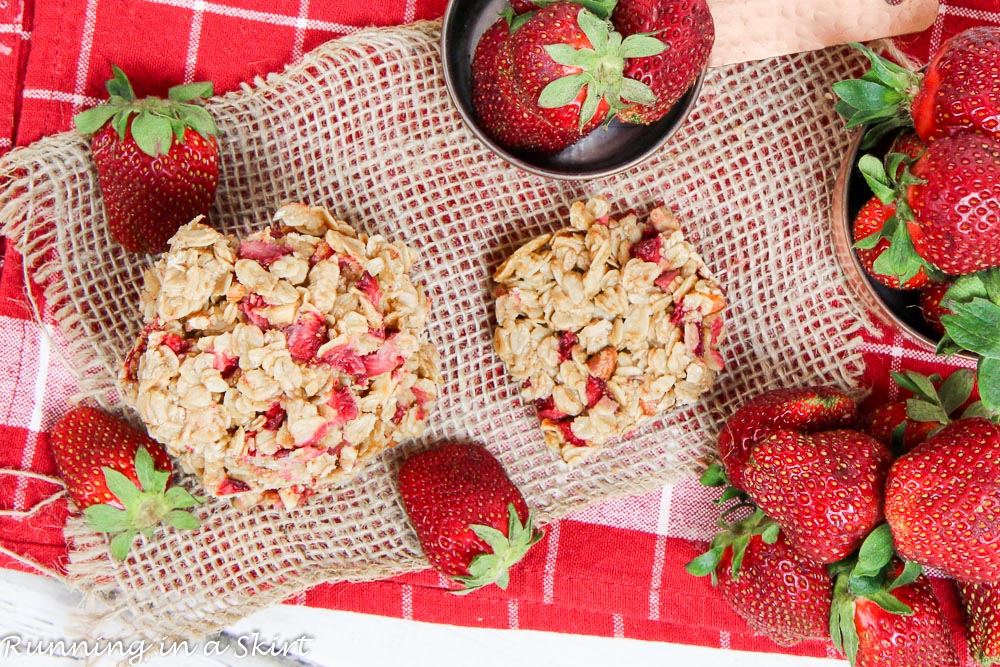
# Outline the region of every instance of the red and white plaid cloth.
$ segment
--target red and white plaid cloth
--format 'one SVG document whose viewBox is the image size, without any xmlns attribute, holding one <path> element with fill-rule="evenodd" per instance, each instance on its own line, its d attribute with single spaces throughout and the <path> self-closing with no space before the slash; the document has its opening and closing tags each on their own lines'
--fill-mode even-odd
<svg viewBox="0 0 1000 667">
<path fill-rule="evenodd" d="M 430 571 L 378 583 L 321 585 L 287 602 L 458 625 L 545 630 L 816 656 L 835 656 L 830 644 L 816 641 L 785 649 L 754 635 L 712 590 L 708 581 L 687 576 L 682 566 L 700 551 L 693 538 L 710 534 L 715 520 L 705 492 L 693 480 L 659 492 L 604 503 L 549 527 L 546 539 L 519 567 L 507 592 L 493 588 L 462 597 L 444 592 L 441 577 Z M 179 82 L 214 80 L 217 94 L 230 91 L 260 75 L 279 70 L 326 40 L 372 25 L 391 25 L 441 17 L 446 0 L 132 0 L 0 0 L 0 153 L 71 128 L 74 114 L 106 97 L 103 86 L 112 62 L 127 70 L 139 94 L 158 93 Z M 0 566 L 57 575 L 67 554 L 61 530 L 68 511 L 62 498 L 28 517 L 20 515 L 51 496 L 55 487 L 43 478 L 55 473 L 47 433 L 75 390 L 74 381 L 43 333 L 28 304 L 21 257 L 0 240 L 0 469 L 31 471 L 41 478 L 0 475 Z M 877 330 L 866 337 L 867 382 L 877 396 L 893 396 L 889 370 L 948 371 L 933 355 L 917 350 L 893 332 Z M 919 63 L 949 35 L 978 23 L 1000 24 L 1000 3 L 983 0 L 944 0 L 933 28 L 898 42 Z M 962 644 L 961 612 L 948 582 L 935 582 L 958 641 Z"/>
</svg>

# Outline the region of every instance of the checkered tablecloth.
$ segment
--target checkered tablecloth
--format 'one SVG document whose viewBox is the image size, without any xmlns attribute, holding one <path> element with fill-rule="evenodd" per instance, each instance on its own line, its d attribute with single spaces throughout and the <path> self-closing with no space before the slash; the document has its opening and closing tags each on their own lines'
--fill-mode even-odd
<svg viewBox="0 0 1000 667">
<path fill-rule="evenodd" d="M 698 541 L 710 535 L 715 519 L 707 493 L 692 480 L 650 494 L 606 502 L 550 526 L 545 540 L 518 569 L 507 592 L 493 588 L 460 598 L 444 592 L 441 578 L 431 571 L 377 583 L 322 585 L 287 602 L 460 625 L 547 630 L 832 657 L 830 645 L 819 641 L 784 649 L 753 635 L 711 590 L 710 582 L 685 575 L 683 565 L 700 551 Z M 397 24 L 442 16 L 445 0 L 214 0 L 0 0 L 0 153 L 70 128 L 74 114 L 106 97 L 103 86 L 112 61 L 127 70 L 139 94 L 159 92 L 178 82 L 212 79 L 221 94 L 281 68 L 322 42 L 367 26 Z M 24 275 L 20 256 L 7 245 L 0 248 L 0 469 L 30 472 L 30 476 L 0 474 L 0 566 L 57 576 L 66 555 L 62 532 L 67 506 L 48 477 L 55 474 L 47 434 L 76 389 L 73 379 L 60 359 L 59 348 L 42 332 L 55 326 L 43 312 L 40 325 L 25 296 L 33 287 Z M 879 329 L 866 335 L 867 380 L 875 395 L 893 397 L 889 370 L 946 370 L 934 356 L 913 347 L 895 332 Z M 1000 23 L 1000 2 L 945 0 L 931 30 L 899 40 L 900 46 L 921 63 L 948 35 L 977 23 Z M 960 642 L 961 615 L 948 582 L 935 583 Z"/>
</svg>

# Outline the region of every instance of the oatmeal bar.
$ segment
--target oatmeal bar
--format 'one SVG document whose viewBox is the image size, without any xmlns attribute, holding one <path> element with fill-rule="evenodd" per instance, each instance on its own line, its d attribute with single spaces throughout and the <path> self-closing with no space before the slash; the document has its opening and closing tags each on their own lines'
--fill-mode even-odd
<svg viewBox="0 0 1000 667">
<path fill-rule="evenodd" d="M 724 362 L 717 348 L 723 333 L 724 295 L 691 244 L 685 241 L 677 218 L 661 206 L 652 210 L 645 222 L 630 213 L 616 220 L 609 216 L 609 203 L 600 197 L 571 205 L 569 228 L 535 238 L 519 249 L 497 269 L 495 349 L 511 375 L 522 384 L 521 395 L 535 403 L 546 442 L 557 449 L 566 462 L 576 462 L 614 437 L 622 435 L 676 405 L 694 403 L 711 385 Z"/>
<path fill-rule="evenodd" d="M 164 444 L 185 470 L 198 476 L 208 494 L 231 497 L 238 506 L 282 504 L 289 509 L 317 491 L 349 479 L 380 452 L 422 432 L 427 414 L 436 398 L 439 380 L 437 351 L 426 341 L 427 296 L 409 277 L 415 253 L 401 244 L 358 233 L 323 209 L 290 203 L 277 211 L 273 225 L 240 241 L 195 221 L 181 228 L 170 241 L 170 249 L 147 273 L 141 298 L 145 328 L 121 367 L 120 380 L 125 399 L 138 410 L 152 437 Z"/>
</svg>

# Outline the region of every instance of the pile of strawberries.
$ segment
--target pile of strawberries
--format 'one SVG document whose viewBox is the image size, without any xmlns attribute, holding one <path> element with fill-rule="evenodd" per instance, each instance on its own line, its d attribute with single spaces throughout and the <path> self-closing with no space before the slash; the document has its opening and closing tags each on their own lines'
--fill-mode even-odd
<svg viewBox="0 0 1000 667">
<path fill-rule="evenodd" d="M 1000 315 L 1000 176 L 1000 27 L 976 27 L 954 36 L 942 45 L 923 72 L 910 71 L 857 44 L 872 66 L 862 78 L 835 83 L 838 111 L 848 119 L 847 127 L 866 127 L 861 149 L 872 150 L 889 144 L 889 148 L 862 155 L 857 166 L 874 194 L 855 217 L 853 230 L 857 258 L 870 276 L 890 288 L 921 291 L 918 302 L 930 330 L 940 337 L 939 354 L 950 354 L 964 350 L 980 356 L 979 385 L 982 399 L 992 411 L 1000 408 L 1000 328 L 995 327 Z"/>
<path fill-rule="evenodd" d="M 481 36 L 472 61 L 472 102 L 481 129 L 503 147 L 520 153 L 546 155 L 560 152 L 614 117 L 625 123 L 651 124 L 663 118 L 703 71 L 714 41 L 714 24 L 706 0 L 512 0 L 502 17 Z"/>
<path fill-rule="evenodd" d="M 780 389 L 758 395 L 739 408 L 725 423 L 718 440 L 720 463 L 713 464 L 701 479 L 704 485 L 726 487 L 718 503 L 722 508 L 721 529 L 706 552 L 687 565 L 689 573 L 713 578 L 726 602 L 756 631 L 785 646 L 807 639 L 830 639 L 854 666 L 956 667 L 961 663 L 924 567 L 933 568 L 956 581 L 965 606 L 970 649 L 981 666 L 1000 661 L 1000 428 L 989 419 L 981 401 L 972 402 L 974 373 L 959 369 L 943 380 L 914 373 L 893 374 L 898 384 L 914 395 L 909 400 L 870 408 L 861 415 L 855 401 L 839 390 L 823 387 Z"/>
</svg>

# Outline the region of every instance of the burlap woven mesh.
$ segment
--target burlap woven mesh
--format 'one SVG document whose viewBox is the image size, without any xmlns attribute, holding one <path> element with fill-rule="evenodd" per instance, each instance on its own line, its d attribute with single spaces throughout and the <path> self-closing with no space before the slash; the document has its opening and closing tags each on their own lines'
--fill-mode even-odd
<svg viewBox="0 0 1000 667">
<path fill-rule="evenodd" d="M 120 566 L 110 562 L 104 540 L 73 519 L 67 530 L 72 546 L 71 581 L 88 593 L 95 612 L 118 616 L 138 634 L 158 639 L 205 635 L 321 581 L 370 580 L 426 567 L 395 492 L 394 474 L 402 453 L 441 439 L 479 440 L 497 455 L 545 523 L 604 498 L 647 491 L 694 472 L 710 450 L 721 418 L 751 392 L 809 381 L 853 387 L 863 370 L 859 334 L 867 323 L 846 289 L 829 241 L 829 203 L 834 176 L 849 139 L 832 109 L 829 86 L 858 63 L 844 48 L 710 71 L 694 114 L 666 148 L 640 168 L 598 182 L 568 183 L 534 177 L 506 165 L 477 142 L 461 122 L 445 91 L 438 48 L 439 23 L 424 22 L 401 28 L 370 30 L 324 45 L 285 72 L 209 103 L 222 131 L 223 172 L 212 222 L 225 231 L 245 233 L 266 224 L 279 202 L 297 200 L 323 205 L 364 231 L 403 240 L 420 251 L 417 272 L 433 299 L 429 336 L 442 350 L 443 390 L 425 438 L 389 452 L 336 495 L 314 499 L 298 511 L 238 511 L 219 501 L 200 508 L 200 531 L 160 533 Z M 727 366 L 712 392 L 696 407 L 674 412 L 576 468 L 568 468 L 542 441 L 533 407 L 522 403 L 492 349 L 492 272 L 515 248 L 539 233 L 563 225 L 571 201 L 593 194 L 606 195 L 618 209 L 645 211 L 663 200 L 683 217 L 686 232 L 729 293 Z M 144 262 L 123 252 L 108 238 L 86 140 L 67 132 L 4 157 L 0 173 L 15 177 L 0 200 L 0 223 L 26 257 L 26 270 L 43 285 L 59 331 L 59 348 L 78 373 L 85 396 L 124 413 L 115 391 L 114 370 L 138 330 L 137 294 Z"/>
</svg>

